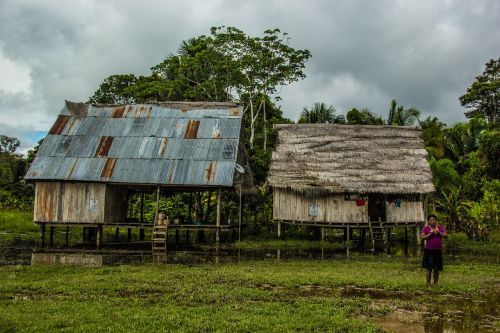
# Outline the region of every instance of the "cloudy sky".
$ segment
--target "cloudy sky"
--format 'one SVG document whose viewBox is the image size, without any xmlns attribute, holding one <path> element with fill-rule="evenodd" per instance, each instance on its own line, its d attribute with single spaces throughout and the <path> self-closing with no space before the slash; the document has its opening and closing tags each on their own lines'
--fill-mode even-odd
<svg viewBox="0 0 500 333">
<path fill-rule="evenodd" d="M 176 52 L 182 40 L 208 33 L 211 26 L 235 26 L 252 36 L 261 35 L 264 30 L 276 27 L 290 34 L 292 47 L 310 50 L 313 57 L 306 65 L 307 79 L 281 89 L 284 115 L 296 121 L 302 108 L 316 102 L 331 104 L 342 114 L 354 107 L 368 107 L 372 112 L 386 116 L 391 99 L 396 99 L 401 105 L 418 107 L 425 116 L 435 116 L 448 124 L 463 120 L 464 109 L 459 105 L 458 98 L 481 72 L 489 59 L 500 57 L 500 1 L 492 0 L 461 1 L 413 0 L 342 1 L 259 0 L 250 1 L 224 0 L 147 0 L 143 1 L 125 0 L 0 0 L 0 133 L 22 139 L 22 152 L 33 147 L 37 140 L 45 135 L 66 100 L 86 101 L 108 75 L 120 73 L 149 74 L 149 68 L 162 61 L 167 54 Z"/>
</svg>

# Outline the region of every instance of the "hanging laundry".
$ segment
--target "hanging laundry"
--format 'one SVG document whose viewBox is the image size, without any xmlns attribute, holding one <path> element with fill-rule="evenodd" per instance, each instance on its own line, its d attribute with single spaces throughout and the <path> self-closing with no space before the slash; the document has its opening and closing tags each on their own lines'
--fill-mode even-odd
<svg viewBox="0 0 500 333">
<path fill-rule="evenodd" d="M 394 204 L 396 208 L 400 208 L 401 206 L 401 199 L 399 198 L 395 200 L 394 203 Z"/>
<path fill-rule="evenodd" d="M 358 200 L 356 200 L 356 205 L 359 206 L 364 206 L 366 201 L 367 200 L 360 199 Z"/>
</svg>

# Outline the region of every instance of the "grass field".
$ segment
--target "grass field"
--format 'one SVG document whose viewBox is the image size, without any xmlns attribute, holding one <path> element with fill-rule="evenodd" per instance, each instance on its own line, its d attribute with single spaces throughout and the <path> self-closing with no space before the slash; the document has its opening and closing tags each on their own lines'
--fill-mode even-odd
<svg viewBox="0 0 500 333">
<path fill-rule="evenodd" d="M 0 266 L 0 331 L 31 332 L 59 331 L 72 332 L 106 331 L 115 332 L 135 331 L 238 332 L 285 332 L 290 331 L 375 332 L 381 330 L 370 323 L 370 317 L 383 314 L 389 310 L 387 306 L 373 303 L 368 291 L 375 290 L 388 293 L 388 298 L 395 297 L 394 303 L 402 302 L 408 307 L 431 301 L 447 303 L 452 296 L 479 299 L 492 287 L 497 289 L 500 284 L 500 265 L 466 264 L 448 265 L 440 287 L 431 291 L 424 288 L 423 273 L 415 263 L 393 262 L 369 262 L 344 260 L 332 262 L 301 261 L 291 262 L 260 261 L 237 264 L 188 266 L 174 265 L 117 266 L 101 268 L 25 266 Z M 367 289 L 367 296 L 359 297 L 345 296 L 346 288 Z"/>
</svg>

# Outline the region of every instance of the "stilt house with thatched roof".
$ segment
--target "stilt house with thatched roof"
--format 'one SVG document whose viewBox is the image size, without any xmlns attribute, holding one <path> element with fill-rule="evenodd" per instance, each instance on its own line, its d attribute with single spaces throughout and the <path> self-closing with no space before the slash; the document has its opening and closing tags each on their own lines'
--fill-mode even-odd
<svg viewBox="0 0 500 333">
<path fill-rule="evenodd" d="M 133 105 L 95 105 L 67 102 L 41 145 L 37 154 L 26 175 L 25 179 L 35 184 L 34 219 L 45 231 L 45 225 L 52 227 L 59 226 L 92 228 L 102 235 L 102 227 L 152 228 L 152 221 L 144 221 L 142 201 L 140 219 L 130 219 L 130 199 L 133 194 L 157 193 L 157 198 L 167 191 L 218 191 L 217 221 L 212 225 L 217 231 L 226 226 L 221 222 L 220 199 L 222 190 L 240 189 L 252 183 L 248 162 L 241 135 L 242 108 L 234 103 L 197 103 L 179 102 Z"/>
<path fill-rule="evenodd" d="M 307 225 L 368 227 L 373 222 L 381 223 L 385 225 L 414 225 L 425 221 L 425 195 L 435 191 L 420 128 L 415 127 L 320 124 L 294 124 L 292 125 L 277 125 L 278 139 L 277 147 L 273 154 L 268 180 L 268 184 L 273 187 L 273 219 L 278 222 L 295 223 Z"/>
</svg>

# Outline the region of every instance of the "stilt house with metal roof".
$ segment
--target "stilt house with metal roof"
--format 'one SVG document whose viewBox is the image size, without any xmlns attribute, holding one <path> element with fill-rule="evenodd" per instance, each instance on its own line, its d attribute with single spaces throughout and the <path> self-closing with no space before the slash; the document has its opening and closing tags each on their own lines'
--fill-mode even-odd
<svg viewBox="0 0 500 333">
<path fill-rule="evenodd" d="M 290 223 L 328 227 L 348 227 L 367 228 L 375 226 L 414 225 L 425 222 L 425 196 L 434 191 L 431 173 L 420 129 L 415 127 L 322 124 L 295 124 L 293 125 L 275 125 L 278 135 L 277 149 L 273 152 L 268 182 L 273 189 L 273 219 L 278 222 L 280 231 L 281 223 Z"/>
<path fill-rule="evenodd" d="M 218 233 L 225 226 L 220 220 L 220 194 L 222 190 L 240 189 L 251 184 L 251 175 L 242 139 L 242 108 L 233 103 L 198 103 L 178 102 L 151 104 L 110 106 L 67 102 L 40 147 L 36 157 L 24 178 L 35 184 L 34 221 L 43 226 L 80 226 L 93 228 L 102 234 L 102 227 L 151 228 L 151 223 L 144 221 L 142 215 L 140 221 L 130 221 L 127 216 L 128 196 L 131 191 L 141 192 L 156 191 L 158 196 L 165 190 L 175 191 L 208 190 L 218 191 L 217 221 L 212 224 Z"/>
</svg>

